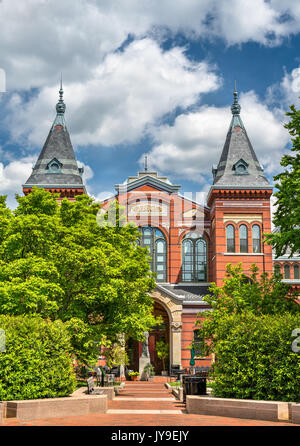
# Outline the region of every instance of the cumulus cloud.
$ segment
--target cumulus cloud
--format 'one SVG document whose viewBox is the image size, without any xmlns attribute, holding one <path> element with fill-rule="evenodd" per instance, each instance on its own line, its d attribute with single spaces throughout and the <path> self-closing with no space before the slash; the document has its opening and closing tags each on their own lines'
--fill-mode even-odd
<svg viewBox="0 0 300 446">
<path fill-rule="evenodd" d="M 182 32 L 191 38 L 221 38 L 229 45 L 240 44 L 251 40 L 266 45 L 278 44 L 284 37 L 300 32 L 300 10 L 298 2 L 291 0 L 282 1 L 276 0 L 176 0 L 162 0 L 158 2 L 146 0 L 79 0 L 75 2 L 71 0 L 27 0 L 23 2 L 16 0 L 3 0 L 0 4 L 0 40 L 1 44 L 0 67 L 6 70 L 8 89 L 27 89 L 52 84 L 62 70 L 69 82 L 84 82 L 93 77 L 93 71 L 108 53 L 114 52 L 125 42 L 128 36 L 139 39 L 148 35 L 159 39 L 165 34 Z"/>
<path fill-rule="evenodd" d="M 30 156 L 19 159 L 11 161 L 6 165 L 0 162 L 0 195 L 8 195 L 7 202 L 8 206 L 15 208 L 17 203 L 14 198 L 15 193 L 22 194 L 22 186 L 28 178 L 31 173 L 34 162 L 36 160 L 34 156 Z"/>
<path fill-rule="evenodd" d="M 148 155 L 149 165 L 162 172 L 201 183 L 205 183 L 207 173 L 211 171 L 212 165 L 218 163 L 231 119 L 231 113 L 229 107 L 202 106 L 196 111 L 179 115 L 173 125 L 165 125 L 158 128 L 154 131 L 156 143 Z M 261 102 L 253 90 L 241 95 L 240 102 L 242 109 L 241 115 L 249 137 L 260 161 L 264 166 L 266 174 L 272 175 L 277 170 L 285 147 L 288 141 L 288 135 L 282 124 L 280 117 Z"/>
<path fill-rule="evenodd" d="M 270 104 L 276 103 L 276 102 L 280 104 L 282 109 L 286 111 L 291 104 L 295 104 L 298 108 L 300 105 L 300 98 L 299 100 L 300 92 L 300 65 L 289 72 L 285 71 L 285 73 L 281 81 L 269 87 L 267 93 L 267 99 Z"/>
<path fill-rule="evenodd" d="M 201 94 L 217 89 L 221 82 L 211 66 L 204 61 L 200 62 L 190 61 L 186 56 L 183 48 L 176 47 L 164 52 L 158 44 L 149 38 L 131 42 L 123 52 L 110 53 L 93 72 L 93 78 L 84 83 L 73 83 L 65 85 L 67 109 L 66 117 L 74 142 L 81 145 L 94 144 L 111 145 L 137 141 L 143 134 L 147 126 L 177 107 L 185 108 L 195 103 Z M 12 96 L 8 106 L 9 113 L 7 124 L 11 131 L 13 139 L 18 140 L 23 137 L 28 137 L 29 142 L 35 145 L 41 144 L 51 125 L 51 108 L 57 100 L 57 88 L 45 87 L 28 101 L 24 100 L 22 95 L 16 93 Z"/>
</svg>

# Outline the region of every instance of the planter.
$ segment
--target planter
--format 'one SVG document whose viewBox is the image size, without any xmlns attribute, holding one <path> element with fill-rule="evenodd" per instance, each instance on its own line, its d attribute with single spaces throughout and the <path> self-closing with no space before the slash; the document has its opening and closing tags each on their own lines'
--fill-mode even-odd
<svg viewBox="0 0 300 446">
<path fill-rule="evenodd" d="M 168 371 L 163 371 L 161 372 L 162 376 L 168 376 Z"/>
<path fill-rule="evenodd" d="M 186 407 L 187 413 L 192 414 L 238 418 L 272 421 L 289 421 L 290 419 L 291 406 L 293 407 L 292 403 L 274 401 L 252 400 L 241 399 L 219 398 L 206 396 L 186 395 Z"/>
<path fill-rule="evenodd" d="M 133 381 L 137 381 L 138 379 L 138 375 L 134 375 L 132 376 L 131 377 L 132 382 Z"/>
</svg>

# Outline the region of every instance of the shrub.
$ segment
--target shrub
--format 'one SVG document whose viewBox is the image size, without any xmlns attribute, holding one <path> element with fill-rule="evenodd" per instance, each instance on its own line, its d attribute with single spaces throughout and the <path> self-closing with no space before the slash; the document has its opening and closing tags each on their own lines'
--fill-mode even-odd
<svg viewBox="0 0 300 446">
<path fill-rule="evenodd" d="M 256 316 L 252 313 L 236 315 L 227 315 L 218 325 L 215 343 L 215 351 L 217 360 L 213 367 L 213 374 L 215 381 L 213 385 L 213 392 L 215 397 L 222 397 L 259 400 L 300 401 L 300 388 L 299 384 L 300 368 L 300 353 L 292 352 L 292 331 L 300 326 L 300 315 L 285 314 L 276 316 L 268 315 Z"/>
<path fill-rule="evenodd" d="M 22 316 L 8 316 L 0 315 L 0 328 L 5 331 L 5 351 L 0 352 L 0 400 L 15 400 L 60 397 L 67 396 L 76 389 L 76 380 L 70 353 L 71 348 L 69 335 L 61 321 L 49 322 L 38 317 Z"/>
</svg>

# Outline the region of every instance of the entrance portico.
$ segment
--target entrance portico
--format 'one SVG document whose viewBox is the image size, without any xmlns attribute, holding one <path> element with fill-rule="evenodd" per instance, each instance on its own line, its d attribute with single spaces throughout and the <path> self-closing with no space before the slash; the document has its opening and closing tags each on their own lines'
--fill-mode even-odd
<svg viewBox="0 0 300 446">
<path fill-rule="evenodd" d="M 182 303 L 175 295 L 171 296 L 168 292 L 168 294 L 159 288 L 157 287 L 151 294 L 151 296 L 155 302 L 159 304 L 166 312 L 168 316 L 169 322 L 168 326 L 169 350 L 169 365 L 176 364 L 181 365 L 181 339 L 182 321 L 181 317 L 182 313 Z"/>
</svg>

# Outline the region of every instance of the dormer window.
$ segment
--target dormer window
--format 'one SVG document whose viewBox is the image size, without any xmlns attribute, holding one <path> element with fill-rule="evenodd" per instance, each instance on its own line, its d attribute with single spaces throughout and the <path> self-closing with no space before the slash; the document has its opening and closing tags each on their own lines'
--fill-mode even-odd
<svg viewBox="0 0 300 446">
<path fill-rule="evenodd" d="M 248 169 L 248 163 L 246 162 L 242 159 L 241 158 L 238 162 L 233 165 L 233 170 L 234 170 L 236 175 L 240 175 L 249 174 Z"/>
<path fill-rule="evenodd" d="M 47 168 L 47 173 L 61 173 L 62 163 L 61 163 L 55 158 L 53 158 L 48 164 L 46 170 Z"/>
</svg>

